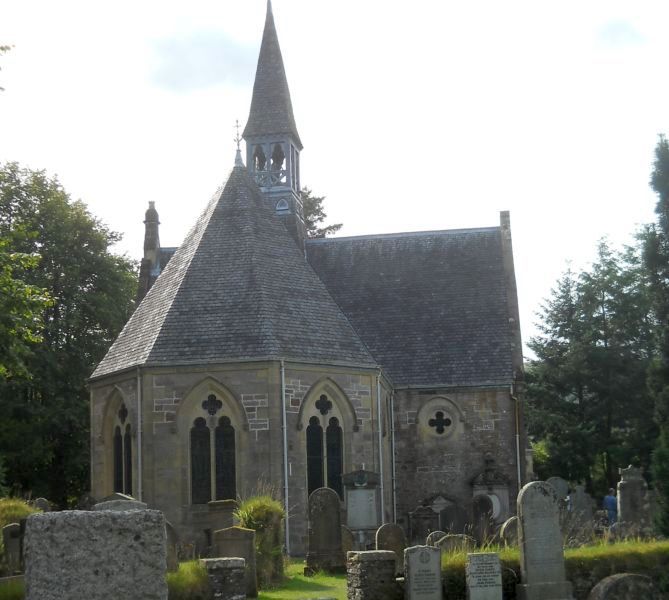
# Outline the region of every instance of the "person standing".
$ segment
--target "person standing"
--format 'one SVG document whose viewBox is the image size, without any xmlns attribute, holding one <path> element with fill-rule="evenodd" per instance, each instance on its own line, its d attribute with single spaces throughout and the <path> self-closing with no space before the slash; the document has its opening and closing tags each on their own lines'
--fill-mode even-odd
<svg viewBox="0 0 669 600">
<path fill-rule="evenodd" d="M 608 494 L 604 498 L 603 503 L 603 507 L 607 512 L 608 521 L 610 526 L 614 524 L 617 520 L 617 502 L 616 493 L 614 488 L 610 488 Z"/>
</svg>

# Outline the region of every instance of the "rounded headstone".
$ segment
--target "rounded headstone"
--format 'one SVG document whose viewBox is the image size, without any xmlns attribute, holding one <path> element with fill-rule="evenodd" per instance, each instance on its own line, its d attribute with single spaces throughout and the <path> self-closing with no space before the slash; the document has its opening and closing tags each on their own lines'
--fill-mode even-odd
<svg viewBox="0 0 669 600">
<path fill-rule="evenodd" d="M 401 572 L 403 561 L 404 551 L 407 546 L 407 540 L 403 529 L 397 524 L 388 523 L 383 525 L 376 531 L 375 542 L 377 550 L 383 550 L 394 551 L 396 558 L 396 573 Z"/>
<path fill-rule="evenodd" d="M 432 532 L 427 536 L 425 545 L 431 546 L 435 546 L 435 543 L 443 537 L 447 535 L 447 533 L 443 531 L 438 530 Z"/>
<path fill-rule="evenodd" d="M 607 577 L 599 582 L 591 591 L 587 600 L 630 600 L 634 599 L 653 600 L 658 600 L 662 597 L 650 577 L 638 574 L 622 573 Z"/>
<path fill-rule="evenodd" d="M 555 491 L 557 495 L 558 500 L 563 500 L 569 493 L 569 483 L 561 477 L 549 477 L 546 481 Z"/>
<path fill-rule="evenodd" d="M 508 546 L 518 546 L 518 516 L 512 516 L 503 523 L 500 532 L 500 537 L 503 543 Z"/>
<path fill-rule="evenodd" d="M 434 546 L 438 548 L 443 552 L 451 553 L 456 552 L 470 552 L 476 548 L 477 544 L 475 539 L 470 536 L 463 534 L 447 534 L 436 542 Z"/>
</svg>

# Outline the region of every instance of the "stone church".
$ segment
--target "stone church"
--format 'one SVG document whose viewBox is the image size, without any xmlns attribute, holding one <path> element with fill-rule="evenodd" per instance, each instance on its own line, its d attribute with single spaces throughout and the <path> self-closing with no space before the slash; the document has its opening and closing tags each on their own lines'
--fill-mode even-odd
<svg viewBox="0 0 669 600">
<path fill-rule="evenodd" d="M 522 410 L 522 357 L 509 214 L 501 213 L 499 226 L 306 240 L 300 192 L 300 142 L 272 12 L 269 2 L 248 120 L 243 133 L 247 159 L 238 151 L 234 166 L 178 249 L 160 247 L 158 214 L 152 203 L 145 217 L 146 235 L 140 277 L 141 303 L 90 379 L 92 494 L 99 499 L 116 492 L 128 493 L 163 511 L 183 539 L 204 548 L 216 523 L 212 516 L 225 502 L 271 488 L 287 506 L 286 548 L 297 556 L 306 552 L 308 494 L 324 485 L 339 493 L 343 518 L 364 545 L 381 522 L 399 522 L 413 541 L 436 529 L 459 531 L 494 527 L 515 512 L 515 498 L 526 477 L 526 446 Z"/>
</svg>

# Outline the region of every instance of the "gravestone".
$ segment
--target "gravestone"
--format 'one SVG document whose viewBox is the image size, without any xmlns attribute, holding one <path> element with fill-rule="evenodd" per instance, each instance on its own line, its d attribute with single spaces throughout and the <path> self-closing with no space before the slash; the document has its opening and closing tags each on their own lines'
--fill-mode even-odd
<svg viewBox="0 0 669 600">
<path fill-rule="evenodd" d="M 342 550 L 340 502 L 339 497 L 334 490 L 327 488 L 319 488 L 309 496 L 308 505 L 308 549 L 306 559 L 305 574 L 310 575 L 320 570 L 332 573 L 344 573 L 346 566 L 345 557 Z"/>
<path fill-rule="evenodd" d="M 432 508 L 425 506 L 419 506 L 413 511 L 409 513 L 409 537 L 412 544 L 421 544 L 427 537 L 430 532 L 440 529 L 439 522 L 439 516 Z"/>
<path fill-rule="evenodd" d="M 501 542 L 507 546 L 518 546 L 518 516 L 512 516 L 503 523 L 500 533 Z"/>
<path fill-rule="evenodd" d="M 480 494 L 473 499 L 473 536 L 479 544 L 485 543 L 493 534 L 493 506 L 492 501 L 488 495 Z"/>
<path fill-rule="evenodd" d="M 618 522 L 627 535 L 634 535 L 645 534 L 651 529 L 652 521 L 651 503 L 647 484 L 642 474 L 641 470 L 630 465 L 627 469 L 618 469 L 622 479 L 617 485 L 618 515 Z"/>
<path fill-rule="evenodd" d="M 129 498 L 127 499 L 116 499 L 104 501 L 96 504 L 92 507 L 92 511 L 117 511 L 140 510 L 147 510 L 147 504 L 143 502 Z"/>
<path fill-rule="evenodd" d="M 467 600 L 502 600 L 502 585 L 501 566 L 498 554 L 494 553 L 470 553 L 467 557 L 466 573 L 467 591 Z"/>
<path fill-rule="evenodd" d="M 386 550 L 394 552 L 396 559 L 396 573 L 401 573 L 402 571 L 404 552 L 407 546 L 406 537 L 403 530 L 399 525 L 387 523 L 381 526 L 376 533 L 375 540 L 376 550 Z"/>
<path fill-rule="evenodd" d="M 659 600 L 663 597 L 654 584 L 651 578 L 640 574 L 623 573 L 610 576 L 602 580 L 593 588 L 588 596 L 588 600 Z"/>
<path fill-rule="evenodd" d="M 377 473 L 363 470 L 359 470 L 343 475 L 342 480 L 345 489 L 347 526 L 352 530 L 370 529 L 374 530 L 378 527 L 381 521 L 379 517 L 379 490 L 380 478 Z"/>
<path fill-rule="evenodd" d="M 361 552 L 348 552 L 347 557 L 347 599 L 352 600 L 400 600 L 402 596 L 401 589 L 397 582 L 395 575 L 395 557 L 392 551 L 363 551 Z"/>
<path fill-rule="evenodd" d="M 178 567 L 179 563 L 178 558 L 178 543 L 179 545 L 178 535 L 176 531 L 169 521 L 165 521 L 166 533 L 166 551 L 167 571 L 174 572 L 178 571 Z"/>
<path fill-rule="evenodd" d="M 466 533 L 468 518 L 467 513 L 459 504 L 450 504 L 440 511 L 439 516 L 439 523 L 438 527 L 448 533 L 461 534 Z"/>
<path fill-rule="evenodd" d="M 354 550 L 355 542 L 354 538 L 353 533 L 349 528 L 344 525 L 341 526 L 342 550 L 345 556 L 347 556 L 347 553 Z"/>
<path fill-rule="evenodd" d="M 235 557 L 245 559 L 246 585 L 246 592 L 249 597 L 257 597 L 257 579 L 256 566 L 255 543 L 256 532 L 254 530 L 234 526 L 213 532 L 212 551 L 215 558 L 230 558 Z"/>
<path fill-rule="evenodd" d="M 548 598 L 556 600 L 572 600 L 572 584 L 566 580 L 562 542 L 559 520 L 558 498 L 555 489 L 546 482 L 533 482 L 524 486 L 518 495 L 517 504 L 519 523 L 519 539 L 521 578 L 522 583 L 516 586 L 518 600 L 544 600 Z"/>
<path fill-rule="evenodd" d="M 442 552 L 448 553 L 457 552 L 469 552 L 475 549 L 477 545 L 476 540 L 470 536 L 463 534 L 448 534 L 435 542 L 435 547 L 439 548 Z"/>
<path fill-rule="evenodd" d="M 230 499 L 226 500 L 220 500 L 210 501 L 207 503 L 209 516 L 210 527 L 212 531 L 228 528 L 234 526 L 233 514 L 238 506 L 237 501 Z"/>
<path fill-rule="evenodd" d="M 425 545 L 431 546 L 435 546 L 436 542 L 443 537 L 447 535 L 444 531 L 437 530 L 432 532 L 427 536 L 426 540 Z"/>
<path fill-rule="evenodd" d="M 245 562 L 243 558 L 235 557 L 229 558 L 219 558 L 201 559 L 200 563 L 204 566 L 207 573 L 209 584 L 211 597 L 215 600 L 243 600 L 247 597 L 246 593 Z"/>
<path fill-rule="evenodd" d="M 584 485 L 575 485 L 571 495 L 571 509 L 575 519 L 576 519 L 581 523 L 590 523 L 593 521 L 594 511 L 594 502 L 592 498 L 585 490 Z"/>
<path fill-rule="evenodd" d="M 10 523 L 2 528 L 2 536 L 4 547 L 5 560 L 7 563 L 9 574 L 13 574 L 21 570 L 21 526 L 17 523 Z"/>
<path fill-rule="evenodd" d="M 405 600 L 442 600 L 443 596 L 441 576 L 441 552 L 438 548 L 429 546 L 413 546 L 405 550 L 404 555 L 405 589 Z"/>
<path fill-rule="evenodd" d="M 51 512 L 51 505 L 48 500 L 42 497 L 34 499 L 33 503 L 34 507 L 43 512 Z"/>
<path fill-rule="evenodd" d="M 27 520 L 24 544 L 26 600 L 108 600 L 112 598 L 167 600 L 165 520 L 161 511 L 145 510 L 141 511 L 68 511 L 32 514 Z"/>
<path fill-rule="evenodd" d="M 552 486 L 556 493 L 559 501 L 564 500 L 569 493 L 569 483 L 561 477 L 550 477 L 545 482 Z"/>
</svg>

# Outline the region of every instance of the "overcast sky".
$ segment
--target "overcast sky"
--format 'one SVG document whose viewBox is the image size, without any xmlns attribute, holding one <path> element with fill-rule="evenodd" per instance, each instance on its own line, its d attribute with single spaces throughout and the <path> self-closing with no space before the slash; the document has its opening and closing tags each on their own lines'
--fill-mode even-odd
<svg viewBox="0 0 669 600">
<path fill-rule="evenodd" d="M 332 222 L 344 222 L 340 236 L 498 225 L 500 210 L 510 210 L 524 339 L 534 334 L 535 313 L 569 260 L 577 267 L 591 260 L 598 239 L 606 235 L 615 243 L 627 243 L 638 226 L 653 219 L 654 196 L 647 185 L 658 133 L 669 132 L 669 79 L 667 74 L 669 2 L 563 1 L 337 0 L 273 0 L 275 18 L 302 143 L 302 184 L 327 197 L 326 209 Z M 162 245 L 178 245 L 234 163 L 234 121 L 246 122 L 265 14 L 265 0 L 115 1 L 2 0 L 0 7 L 0 43 L 15 46 L 0 62 L 0 161 L 12 160 L 57 175 L 73 197 L 86 201 L 92 213 L 125 236 L 117 249 L 139 260 L 143 241 L 143 215 L 149 200 L 154 200 L 160 215 Z"/>
</svg>

